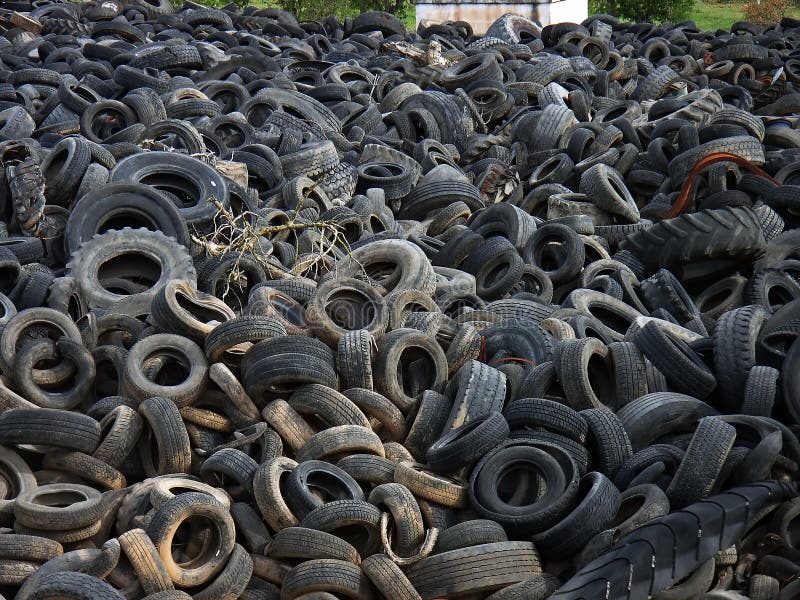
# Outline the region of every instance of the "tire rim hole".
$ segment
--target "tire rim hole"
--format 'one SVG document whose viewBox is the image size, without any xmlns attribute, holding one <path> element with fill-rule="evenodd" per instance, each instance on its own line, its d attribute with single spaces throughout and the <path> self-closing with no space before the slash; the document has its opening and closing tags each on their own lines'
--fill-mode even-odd
<svg viewBox="0 0 800 600">
<path fill-rule="evenodd" d="M 160 278 L 162 274 L 161 266 L 156 260 L 142 253 L 133 251 L 114 256 L 103 262 L 97 270 L 97 277 L 104 289 L 112 293 L 116 293 L 118 288 L 107 282 L 115 280 L 122 280 L 137 286 L 141 286 L 145 289 L 151 288 Z M 124 295 L 136 292 L 128 292 L 121 290 L 119 295 Z"/>
<path fill-rule="evenodd" d="M 645 496 L 641 494 L 635 494 L 623 500 L 621 505 L 609 528 L 616 528 L 633 516 L 645 505 Z"/>
<path fill-rule="evenodd" d="M 167 193 L 171 200 L 176 201 L 178 208 L 189 208 L 198 205 L 201 200 L 201 194 L 198 186 L 181 174 L 175 173 L 163 174 L 165 173 L 154 173 L 141 178 L 139 183 L 151 186 L 163 192 Z"/>
<path fill-rule="evenodd" d="M 220 536 L 216 525 L 208 518 L 198 515 L 192 515 L 185 519 L 178 527 L 173 535 L 171 547 L 172 558 L 181 568 L 189 570 L 196 566 L 200 566 L 206 563 L 216 551 Z"/>
<path fill-rule="evenodd" d="M 631 320 L 609 308 L 595 305 L 588 308 L 590 314 L 604 325 L 619 334 L 624 335 L 628 330 L 631 324 Z"/>
<path fill-rule="evenodd" d="M 87 496 L 77 491 L 69 491 L 49 492 L 38 494 L 32 499 L 32 503 L 41 506 L 46 506 L 54 508 L 65 508 L 84 501 L 88 500 Z"/>
<path fill-rule="evenodd" d="M 397 370 L 397 378 L 405 395 L 412 398 L 418 395 L 423 389 L 431 389 L 435 381 L 435 372 L 433 368 L 431 357 L 425 352 L 418 348 L 406 348 L 401 354 L 399 358 Z"/>
<path fill-rule="evenodd" d="M 355 330 L 366 329 L 375 319 L 376 315 L 374 305 L 366 295 L 352 290 L 337 292 L 331 295 L 325 307 L 326 314 L 338 326 L 347 330 Z"/>
<path fill-rule="evenodd" d="M 162 350 L 159 350 L 146 358 L 144 362 L 146 374 L 150 380 L 159 385 L 169 387 L 180 385 L 188 378 L 191 371 L 191 367 L 187 362 L 186 358 L 176 353 L 167 353 Z"/>
</svg>

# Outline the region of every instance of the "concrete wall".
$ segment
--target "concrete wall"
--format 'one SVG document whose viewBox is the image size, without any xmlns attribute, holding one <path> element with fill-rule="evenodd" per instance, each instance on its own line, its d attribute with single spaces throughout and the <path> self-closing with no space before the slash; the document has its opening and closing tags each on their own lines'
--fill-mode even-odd
<svg viewBox="0 0 800 600">
<path fill-rule="evenodd" d="M 588 0 L 561 0 L 553 2 L 537 3 L 530 2 L 522 3 L 476 2 L 466 1 L 452 2 L 430 1 L 418 1 L 416 8 L 416 22 L 439 23 L 446 21 L 467 21 L 477 35 L 484 33 L 494 20 L 507 13 L 518 14 L 530 19 L 536 19 L 543 25 L 562 22 L 581 22 L 588 17 Z"/>
<path fill-rule="evenodd" d="M 556 2 L 539 4 L 540 21 L 543 25 L 566 22 L 580 23 L 588 17 L 588 0 L 563 0 Z"/>
</svg>

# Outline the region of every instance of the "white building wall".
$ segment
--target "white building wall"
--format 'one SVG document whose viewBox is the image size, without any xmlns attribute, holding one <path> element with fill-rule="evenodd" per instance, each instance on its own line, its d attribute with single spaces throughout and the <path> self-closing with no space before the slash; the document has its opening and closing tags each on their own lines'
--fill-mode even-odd
<svg viewBox="0 0 800 600">
<path fill-rule="evenodd" d="M 496 3 L 464 2 L 441 3 L 437 2 L 417 2 L 416 7 L 416 23 L 440 23 L 446 21 L 464 21 L 470 24 L 476 34 L 483 34 L 493 21 L 506 13 L 513 13 L 532 19 L 537 19 L 543 26 L 554 23 L 567 22 L 579 23 L 588 17 L 588 0 L 561 0 L 553 2 L 536 4 L 531 2 L 525 3 Z"/>
</svg>

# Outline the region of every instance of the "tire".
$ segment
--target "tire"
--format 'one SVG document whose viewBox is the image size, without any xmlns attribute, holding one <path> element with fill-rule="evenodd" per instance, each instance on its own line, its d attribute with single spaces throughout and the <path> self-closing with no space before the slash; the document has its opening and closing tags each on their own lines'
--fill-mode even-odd
<svg viewBox="0 0 800 600">
<path fill-rule="evenodd" d="M 317 559 L 304 562 L 291 570 L 283 580 L 281 590 L 281 599 L 294 600 L 308 593 L 329 591 L 357 600 L 368 600 L 374 597 L 372 585 L 360 567 L 348 562 L 330 559 Z"/>
<path fill-rule="evenodd" d="M 415 404 L 425 388 L 441 392 L 447 379 L 448 373 L 447 360 L 444 352 L 433 337 L 412 329 L 399 329 L 390 332 L 384 336 L 382 343 L 374 362 L 373 374 L 376 389 L 394 403 L 402 412 L 407 413 Z M 420 384 L 418 390 L 404 388 L 399 371 L 408 369 L 400 362 L 403 354 L 410 351 L 418 353 L 426 362 L 427 379 Z"/>
<path fill-rule="evenodd" d="M 296 451 L 304 445 L 314 434 L 314 429 L 285 401 L 278 399 L 268 404 L 262 411 L 263 418 L 278 434 L 287 445 Z"/>
<path fill-rule="evenodd" d="M 288 400 L 289 405 L 300 414 L 319 419 L 325 426 L 330 427 L 345 425 L 355 425 L 370 429 L 370 423 L 366 415 L 346 396 L 330 388 L 316 384 L 310 384 L 299 388 Z"/>
<path fill-rule="evenodd" d="M 780 583 L 776 578 L 765 575 L 755 574 L 751 578 L 749 588 L 749 597 L 753 600 L 773 600 L 779 598 Z"/>
<path fill-rule="evenodd" d="M 584 171 L 581 175 L 579 191 L 587 196 L 595 205 L 609 213 L 613 214 L 630 223 L 637 223 L 639 219 L 639 210 L 620 173 L 613 168 L 603 164 L 597 164 Z"/>
<path fill-rule="evenodd" d="M 556 361 L 556 368 L 564 389 L 568 403 L 575 410 L 600 407 L 606 404 L 610 404 L 613 393 L 610 375 L 606 360 L 608 353 L 607 346 L 594 337 L 577 340 L 566 340 L 562 342 Z"/>
<path fill-rule="evenodd" d="M 506 528 L 525 535 L 545 530 L 559 521 L 570 509 L 577 495 L 579 476 L 577 466 L 567 451 L 548 442 L 510 439 L 483 457 L 471 472 L 468 491 L 471 505 L 482 517 L 495 520 Z M 518 467 L 524 464 L 538 472 L 547 485 L 547 491 L 543 496 L 525 501 L 517 506 L 511 506 L 500 498 L 501 480 L 506 473 Z M 525 486 L 517 491 L 525 495 Z"/>
<path fill-rule="evenodd" d="M 55 145 L 41 165 L 42 172 L 47 183 L 45 191 L 51 203 L 61 206 L 68 206 L 76 191 L 82 177 L 89 165 L 91 158 L 89 146 L 84 139 L 75 137 L 63 139 Z"/>
<path fill-rule="evenodd" d="M 508 14 L 500 17 L 491 24 L 485 33 L 485 37 L 491 37 L 500 39 L 510 44 L 516 44 L 525 43 L 532 38 L 538 38 L 541 33 L 540 27 L 534 22 L 521 16 L 512 14 Z"/>
<path fill-rule="evenodd" d="M 21 107 L 15 107 L 4 110 L 0 112 L 0 139 L 4 140 L 12 140 L 30 137 L 36 127 L 36 125 L 33 120 L 25 109 Z"/>
<path fill-rule="evenodd" d="M 753 61 L 767 58 L 767 53 L 763 52 L 764 48 L 750 43 L 729 43 L 729 44 L 716 49 L 713 53 L 714 61 L 730 60 L 739 61 Z"/>
<path fill-rule="evenodd" d="M 68 452 L 66 453 L 52 453 L 45 455 L 42 465 L 43 469 L 75 475 L 87 482 L 106 490 L 119 490 L 127 486 L 127 481 L 125 477 L 120 471 L 89 455 L 78 452 Z"/>
<path fill-rule="evenodd" d="M 300 175 L 315 178 L 324 172 L 338 164 L 339 158 L 333 143 L 328 141 L 309 143 L 296 152 L 289 154 L 280 157 L 284 177 L 294 177 Z"/>
<path fill-rule="evenodd" d="M 152 397 L 144 401 L 139 407 L 139 413 L 149 426 L 145 431 L 145 441 L 140 447 L 140 454 L 145 471 L 151 476 L 158 474 L 162 475 L 172 473 L 186 473 L 190 472 L 191 456 L 191 450 L 189 437 L 177 406 L 172 401 L 159 397 Z M 149 440 L 154 440 L 158 450 L 157 462 L 152 455 L 152 444 Z"/>
<path fill-rule="evenodd" d="M 580 443 L 586 443 L 588 428 L 586 420 L 581 414 L 562 404 L 554 401 L 538 398 L 521 398 L 510 403 L 503 411 L 503 415 L 511 429 L 523 429 L 541 427 L 566 436 Z"/>
<path fill-rule="evenodd" d="M 224 359 L 231 361 L 236 367 L 241 361 L 241 357 L 251 345 L 263 340 L 286 335 L 286 331 L 282 324 L 275 320 L 268 317 L 242 315 L 221 323 L 212 329 L 205 338 L 204 345 L 205 353 L 210 363 L 214 363 Z"/>
<path fill-rule="evenodd" d="M 219 487 L 223 487 L 223 483 L 230 481 L 234 482 L 250 496 L 253 494 L 252 481 L 259 464 L 252 458 L 239 449 L 233 448 L 223 448 L 215 452 L 204 461 L 199 471 L 200 477 L 210 484 L 215 484 Z M 229 483 L 227 487 L 233 494 L 235 489 Z"/>
<path fill-rule="evenodd" d="M 317 460 L 304 460 L 291 471 L 284 482 L 285 495 L 287 504 L 295 515 L 301 519 L 328 500 L 364 500 L 363 492 L 356 481 L 345 472 L 333 465 Z M 321 494 L 323 501 L 318 498 Z"/>
<path fill-rule="evenodd" d="M 17 372 L 16 383 L 20 393 L 41 407 L 66 410 L 74 409 L 77 405 L 88 400 L 95 381 L 95 362 L 88 350 L 81 344 L 62 337 L 56 344 L 49 340 L 29 343 L 16 354 L 15 368 Z M 34 366 L 44 360 L 57 361 L 59 358 L 73 367 L 72 384 L 61 391 L 51 393 L 36 383 Z"/>
<path fill-rule="evenodd" d="M 213 295 L 221 300 L 239 312 L 243 309 L 250 291 L 259 283 L 266 279 L 266 275 L 260 263 L 254 258 L 246 254 L 235 252 L 230 252 L 224 255 L 207 259 L 198 275 L 198 288 L 202 291 Z M 231 276 L 232 272 L 237 272 L 240 276 L 232 280 Z"/>
<path fill-rule="evenodd" d="M 100 492 L 87 486 L 72 484 L 49 484 L 23 493 L 17 496 L 13 514 L 17 522 L 28 527 L 33 527 L 46 531 L 62 531 L 87 527 L 98 522 L 103 510 Z"/>
<path fill-rule="evenodd" d="M 46 574 L 39 579 L 35 588 L 28 597 L 31 600 L 47 600 L 53 598 L 62 598 L 66 600 L 123 600 L 123 596 L 109 584 L 102 580 L 92 576 L 80 573 L 58 572 Z"/>
<path fill-rule="evenodd" d="M 474 185 L 465 182 L 455 181 L 432 181 L 418 184 L 402 204 L 398 217 L 406 219 L 423 219 L 437 211 L 442 210 L 455 202 L 460 202 L 466 205 L 473 212 L 483 207 L 484 203 L 479 191 Z"/>
<path fill-rule="evenodd" d="M 100 428 L 98 423 L 90 417 L 69 411 L 54 409 L 33 409 L 20 408 L 8 410 L 0 415 L 0 443 L 8 445 L 15 444 L 31 444 L 44 445 L 90 453 L 96 449 L 100 441 Z"/>
<path fill-rule="evenodd" d="M 0 246 L 14 254 L 21 265 L 29 264 L 41 261 L 44 257 L 44 247 L 42 241 L 37 238 L 11 236 L 0 240 Z"/>
<path fill-rule="evenodd" d="M 46 562 L 63 554 L 63 547 L 58 542 L 42 537 L 28 536 L 12 534 L 6 534 L 0 538 L 0 557 L 4 560 L 13 560 L 37 562 Z"/>
<path fill-rule="evenodd" d="M 660 268 L 667 268 L 682 280 L 688 264 L 724 258 L 745 262 L 751 262 L 765 251 L 766 244 L 760 222 L 750 208 L 722 208 L 683 215 L 657 224 L 647 229 L 634 233 L 623 243 L 622 248 L 633 252 L 642 262 L 649 274 Z"/>
<path fill-rule="evenodd" d="M 619 470 L 633 455 L 629 438 L 619 418 L 610 410 L 606 408 L 595 408 L 579 412 L 588 425 L 589 437 L 587 446 L 593 451 L 594 465 L 597 470 L 613 479 Z"/>
<path fill-rule="evenodd" d="M 337 343 L 337 367 L 344 389 L 359 388 L 372 390 L 373 386 L 372 365 L 372 347 L 373 339 L 368 330 L 349 331 L 343 334 Z"/>
<path fill-rule="evenodd" d="M 757 365 L 751 368 L 747 376 L 743 401 L 741 407 L 741 413 L 745 415 L 751 415 L 767 417 L 771 416 L 778 389 L 778 379 L 781 372 L 771 367 Z"/>
<path fill-rule="evenodd" d="M 654 484 L 643 484 L 629 487 L 621 494 L 621 503 L 619 511 L 614 520 L 612 529 L 616 537 L 627 534 L 651 520 L 666 515 L 671 511 L 669 501 L 663 490 Z"/>
<path fill-rule="evenodd" d="M 453 507 L 465 507 L 467 503 L 467 492 L 465 482 L 437 475 L 431 471 L 424 465 L 407 461 L 402 461 L 397 464 L 394 474 L 394 481 L 406 487 L 418 498 L 424 499 L 442 506 Z"/>
<path fill-rule="evenodd" d="M 578 494 L 582 494 L 582 498 L 572 511 L 561 521 L 547 530 L 536 534 L 531 539 L 546 556 L 553 559 L 564 558 L 579 552 L 593 536 L 606 528 L 616 514 L 621 504 L 620 493 L 609 479 L 600 473 L 593 472 L 584 476 L 581 480 Z"/>
<path fill-rule="evenodd" d="M 557 147 L 559 138 L 571 126 L 577 123 L 573 112 L 565 106 L 553 104 L 544 107 L 542 113 L 537 122 L 533 134 L 533 151 L 542 151 L 551 149 Z"/>
<path fill-rule="evenodd" d="M 508 538 L 504 529 L 494 521 L 482 519 L 464 521 L 446 529 L 440 533 L 434 551 L 437 554 L 484 544 L 507 542 Z"/>
<path fill-rule="evenodd" d="M 688 506 L 685 510 L 655 519 L 620 539 L 615 548 L 587 564 L 570 579 L 552 596 L 553 600 L 569 600 L 595 596 L 595 590 L 607 590 L 614 598 L 618 595 L 647 595 L 663 590 L 687 576 L 718 552 L 729 547 L 743 536 L 749 523 L 748 516 L 755 515 L 766 506 L 794 494 L 781 484 L 772 482 L 741 487 Z M 743 512 L 744 517 L 733 517 Z M 664 560 L 658 560 L 657 555 L 662 555 Z"/>
<path fill-rule="evenodd" d="M 368 428 L 355 425 L 341 425 L 343 426 L 332 427 L 315 434 L 296 452 L 297 459 L 301 462 L 308 460 L 321 460 L 328 456 L 346 453 L 371 453 L 380 456 L 384 456 L 383 445 L 377 435 Z"/>
<path fill-rule="evenodd" d="M 444 395 L 427 389 L 422 396 L 415 416 L 408 429 L 408 433 L 403 444 L 417 460 L 424 459 L 430 446 L 438 439 L 443 431 L 452 408 L 452 402 Z"/>
<path fill-rule="evenodd" d="M 429 260 L 418 246 L 407 240 L 386 239 L 376 241 L 353 249 L 349 255 L 337 262 L 337 274 L 342 277 L 353 277 L 362 279 L 374 285 L 382 286 L 388 293 L 394 290 L 415 289 L 427 294 L 433 294 L 435 290 L 436 277 Z M 399 268 L 391 274 L 387 276 L 384 270 L 387 263 L 393 263 Z"/>
<path fill-rule="evenodd" d="M 174 586 L 159 555 L 157 550 L 148 536 L 142 529 L 133 529 L 119 536 L 119 543 L 137 575 L 145 594 L 153 594 L 163 591 L 173 590 Z"/>
<path fill-rule="evenodd" d="M 617 410 L 634 400 L 648 393 L 645 360 L 641 352 L 635 344 L 627 342 L 615 342 L 608 345 L 608 360 L 614 370 L 615 392 L 616 403 L 611 407 Z"/>
<path fill-rule="evenodd" d="M 396 467 L 396 463 L 386 458 L 368 454 L 352 454 L 343 458 L 337 462 L 337 466 L 347 473 L 357 481 L 362 484 L 366 483 L 376 485 L 393 482 Z"/>
<path fill-rule="evenodd" d="M 204 589 L 193 596 L 197 600 L 236 600 L 242 597 L 253 573 L 254 567 L 254 562 L 249 553 L 240 545 L 236 543 L 225 567 L 215 580 Z"/>
<path fill-rule="evenodd" d="M 651 310 L 655 310 L 659 308 L 664 308 L 682 324 L 698 316 L 699 311 L 683 287 L 674 275 L 665 269 L 661 269 L 657 273 L 641 282 L 641 291 Z"/>
<path fill-rule="evenodd" d="M 709 594 L 704 594 L 710 587 L 715 575 L 715 560 L 712 558 L 701 565 L 690 575 L 684 580 L 657 594 L 654 598 L 661 600 L 667 600 L 691 597 L 700 597 L 707 598 Z"/>
<path fill-rule="evenodd" d="M 517 583 L 540 572 L 539 556 L 531 542 L 500 542 L 469 547 L 434 555 L 424 559 L 411 566 L 406 572 L 407 577 L 423 599 L 427 600 L 470 592 L 479 593 L 487 593 L 511 584 Z"/>
<path fill-rule="evenodd" d="M 585 249 L 577 233 L 569 227 L 559 224 L 546 224 L 536 230 L 524 250 L 523 255 L 526 263 L 542 268 L 553 284 L 557 284 L 572 280 L 578 275 L 584 266 L 585 256 Z M 551 267 L 554 261 L 557 265 L 555 269 Z"/>
<path fill-rule="evenodd" d="M 452 431 L 501 409 L 506 397 L 506 376 L 498 370 L 476 360 L 469 360 L 448 383 L 446 395 L 453 398 L 452 409 L 444 427 L 444 431 Z"/>
<path fill-rule="evenodd" d="M 265 340 L 256 344 L 246 352 L 241 364 L 242 383 L 250 397 L 257 399 L 268 392 L 291 393 L 300 386 L 312 383 L 317 383 L 336 389 L 338 385 L 336 374 L 333 366 L 334 360 L 332 351 L 323 343 L 318 340 L 302 336 L 288 335 L 283 337 Z"/>
<path fill-rule="evenodd" d="M 253 487 L 256 503 L 265 521 L 273 531 L 278 531 L 287 527 L 297 526 L 299 521 L 289 508 L 284 500 L 279 484 L 281 476 L 290 472 L 299 464 L 291 459 L 282 456 L 271 459 L 260 465 L 253 478 Z"/>
<path fill-rule="evenodd" d="M 666 392 L 658 392 L 645 395 L 635 400 L 619 410 L 617 414 L 630 439 L 634 453 L 652 444 L 656 439 L 675 431 L 691 431 L 697 421 L 704 417 L 716 415 L 717 411 L 709 405 L 695 398 L 681 394 Z"/>
<path fill-rule="evenodd" d="M 306 335 L 309 331 L 305 318 L 304 306 L 300 302 L 270 286 L 253 286 L 247 304 L 247 315 L 269 317 L 279 321 L 290 335 Z"/>
<path fill-rule="evenodd" d="M 99 423 L 101 432 L 104 432 L 104 437 L 92 455 L 96 459 L 100 460 L 113 467 L 119 468 L 123 462 L 134 449 L 144 428 L 144 421 L 133 408 L 124 405 L 120 405 L 112 409 L 102 417 Z"/>
<path fill-rule="evenodd" d="M 87 168 L 86 172 L 82 178 L 75 195 L 76 200 L 79 200 L 88 194 L 94 192 L 107 184 L 110 171 L 104 166 L 97 163 L 91 163 Z"/>
<path fill-rule="evenodd" d="M 163 182 L 153 185 L 158 190 L 174 194 L 178 190 L 186 190 L 182 193 L 192 194 L 189 201 L 180 201 L 186 208 L 178 207 L 178 211 L 188 226 L 201 226 L 211 220 L 217 212 L 215 201 L 228 208 L 230 199 L 226 180 L 210 166 L 195 158 L 181 154 L 151 151 L 130 156 L 118 162 L 110 174 L 110 182 L 135 184 L 150 181 Z"/>
<path fill-rule="evenodd" d="M 501 81 L 502 76 L 502 72 L 495 56 L 491 53 L 486 52 L 473 55 L 468 60 L 460 61 L 453 65 L 446 67 L 441 76 L 442 83 L 447 90 L 452 91 L 458 88 L 464 88 L 470 81 L 481 80 Z"/>
<path fill-rule="evenodd" d="M 152 48 L 145 48 L 145 51 L 139 53 L 127 64 L 133 68 L 147 68 L 163 70 L 167 70 L 180 67 L 196 68 L 202 65 L 198 49 L 191 45 L 171 46 L 161 45 L 157 45 Z"/>
<path fill-rule="evenodd" d="M 670 501 L 670 506 L 674 508 L 682 508 L 707 496 L 710 492 L 734 443 L 737 431 L 731 426 L 714 416 L 701 419 L 686 451 L 685 456 L 666 491 Z"/>
<path fill-rule="evenodd" d="M 349 278 L 334 278 L 322 284 L 318 287 L 314 296 L 307 305 L 306 320 L 317 337 L 331 346 L 335 346 L 344 335 L 352 331 L 366 330 L 369 334 L 376 338 L 382 335 L 388 324 L 388 313 L 384 299 L 375 288 L 361 281 Z"/>
<path fill-rule="evenodd" d="M 487 597 L 487 600 L 544 600 L 550 597 L 560 585 L 559 580 L 554 576 L 547 573 L 543 573 L 539 575 L 535 575 L 516 584 L 511 585 L 502 589 Z"/>
<path fill-rule="evenodd" d="M 623 341 L 634 323 L 642 314 L 637 310 L 624 302 L 605 294 L 588 289 L 574 289 L 563 302 L 564 307 L 573 308 L 583 314 L 594 318 L 598 333 L 608 339 L 615 341 Z"/>
<path fill-rule="evenodd" d="M 143 300 L 149 301 L 157 291 L 167 284 L 168 280 L 179 279 L 189 281 L 193 286 L 196 282 L 196 275 L 191 258 L 185 247 L 170 239 L 160 232 L 127 228 L 118 231 L 114 230 L 95 236 L 81 245 L 67 264 L 67 273 L 78 282 L 81 293 L 91 307 L 107 308 L 127 296 L 112 292 L 104 288 L 100 279 L 100 269 L 103 264 L 112 259 L 116 259 L 120 265 L 114 276 L 125 278 L 142 277 L 143 265 L 135 260 L 127 264 L 120 260 L 124 255 L 145 257 L 159 269 L 157 275 L 150 269 L 145 277 L 149 284 L 144 292 L 140 294 Z"/>
<path fill-rule="evenodd" d="M 213 295 L 198 291 L 190 281 L 174 279 L 169 281 L 161 288 L 154 293 L 150 309 L 150 320 L 157 331 L 185 336 L 199 343 L 208 335 L 217 323 L 232 319 L 235 315 L 234 311 L 221 300 Z"/>
<path fill-rule="evenodd" d="M 271 541 L 272 537 L 257 510 L 247 503 L 243 502 L 238 502 L 231 505 L 231 514 L 237 529 L 241 533 L 247 549 L 253 553 L 258 554 L 263 554 L 268 545 Z"/>
<path fill-rule="evenodd" d="M 374 555 L 381 547 L 379 524 L 381 517 L 381 511 L 374 505 L 366 501 L 348 500 L 341 500 L 327 503 L 308 514 L 301 522 L 299 526 L 330 533 L 347 541 L 356 548 L 362 557 Z"/>
<path fill-rule="evenodd" d="M 235 528 L 233 520 L 225 507 L 207 494 L 191 492 L 176 496 L 162 505 L 153 515 L 147 528 L 147 532 L 158 552 L 172 581 L 180 586 L 192 587 L 207 583 L 222 570 L 235 545 Z M 214 544 L 203 548 L 201 554 L 188 563 L 178 564 L 172 556 L 172 542 L 179 525 L 187 519 L 201 515 L 208 519 L 216 530 Z"/>
<path fill-rule="evenodd" d="M 765 269 L 753 275 L 744 290 L 744 303 L 750 305 L 759 305 L 771 314 L 800 296 L 800 286 L 787 274 L 777 270 Z"/>
<path fill-rule="evenodd" d="M 374 430 L 380 427 L 380 432 L 383 438 L 395 442 L 400 442 L 406 437 L 406 425 L 404 417 L 401 411 L 385 397 L 375 392 L 362 388 L 352 388 L 345 391 L 344 395 L 352 401 L 368 418 L 372 419 L 372 426 Z"/>
<path fill-rule="evenodd" d="M 13 367 L 16 361 L 15 357 L 18 347 L 32 332 L 43 328 L 48 331 L 56 331 L 55 335 L 66 338 L 79 344 L 82 340 L 80 332 L 70 317 L 51 308 L 29 308 L 14 314 L 6 321 L 0 340 L 0 361 L 4 372 L 9 376 L 13 376 Z"/>
<path fill-rule="evenodd" d="M 181 336 L 170 334 L 154 334 L 138 341 L 130 350 L 125 363 L 124 382 L 129 394 L 133 399 L 141 401 L 149 397 L 159 396 L 170 399 L 178 409 L 186 407 L 196 400 L 205 389 L 208 381 L 208 363 L 203 352 L 198 345 Z M 156 357 L 169 358 L 178 362 L 186 371 L 186 378 L 171 385 L 163 385 L 150 378 L 145 370 L 147 361 Z"/>
<path fill-rule="evenodd" d="M 420 596 L 400 569 L 390 558 L 383 554 L 374 554 L 363 561 L 361 565 L 362 570 L 379 592 L 385 597 L 391 597 L 400 600 L 421 600 Z"/>
<path fill-rule="evenodd" d="M 280 530 L 267 548 L 267 556 L 279 560 L 305 560 L 330 559 L 346 561 L 357 565 L 361 562 L 361 558 L 353 546 L 340 538 L 325 532 L 299 527 L 291 527 Z"/>
<path fill-rule="evenodd" d="M 671 388 L 678 392 L 695 396 L 702 399 L 708 397 L 716 387 L 717 382 L 711 370 L 685 342 L 671 336 L 654 321 L 650 321 L 643 327 L 637 331 L 634 337 L 634 343 L 638 346 L 642 353 L 665 377 Z"/>
<path fill-rule="evenodd" d="M 718 320 L 714 333 L 714 361 L 717 379 L 724 401 L 723 405 L 729 408 L 739 407 L 744 396 L 747 374 L 756 363 L 756 344 L 759 331 L 768 318 L 766 311 L 759 306 L 747 306 L 727 312 Z"/>
<path fill-rule="evenodd" d="M 548 444 L 557 446 L 566 452 L 574 462 L 581 476 L 589 472 L 590 458 L 589 450 L 582 444 L 562 435 L 545 430 L 540 429 L 533 431 L 514 431 L 508 436 L 512 439 L 535 444 Z"/>
</svg>

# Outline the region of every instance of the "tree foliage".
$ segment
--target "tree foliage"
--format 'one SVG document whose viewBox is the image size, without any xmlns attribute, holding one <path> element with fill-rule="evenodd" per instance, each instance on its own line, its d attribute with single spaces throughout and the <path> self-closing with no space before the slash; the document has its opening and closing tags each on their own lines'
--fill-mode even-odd
<svg viewBox="0 0 800 600">
<path fill-rule="evenodd" d="M 409 14 L 413 16 L 414 6 L 407 0 L 278 0 L 281 8 L 295 14 L 299 21 L 314 20 L 322 19 L 332 14 L 340 18 L 352 17 L 364 12 L 376 10 L 388 12 L 393 14 L 405 22 Z"/>
<path fill-rule="evenodd" d="M 595 13 L 601 12 L 614 15 L 625 20 L 640 22 L 652 22 L 656 23 L 667 22 L 679 22 L 688 18 L 696 0 L 598 0 L 590 3 L 590 12 Z"/>
<path fill-rule="evenodd" d="M 744 7 L 745 19 L 758 24 L 767 25 L 779 22 L 787 13 L 790 4 L 789 0 L 761 0 L 760 2 L 754 1 L 748 4 Z"/>
</svg>

